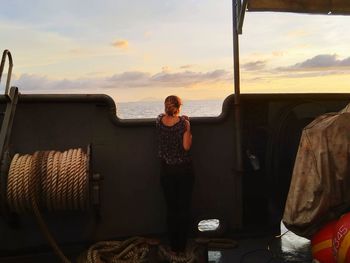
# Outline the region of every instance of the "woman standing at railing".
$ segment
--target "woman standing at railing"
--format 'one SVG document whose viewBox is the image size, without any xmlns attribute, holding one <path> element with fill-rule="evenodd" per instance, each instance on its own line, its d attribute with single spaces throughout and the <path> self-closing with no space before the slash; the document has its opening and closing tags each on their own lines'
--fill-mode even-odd
<svg viewBox="0 0 350 263">
<path fill-rule="evenodd" d="M 159 149 L 158 153 L 161 161 L 161 182 L 167 207 L 167 219 L 168 235 L 170 242 L 171 249 L 176 253 L 186 251 L 187 233 L 189 225 L 190 209 L 192 191 L 194 182 L 194 178 L 192 164 L 192 159 L 189 151 L 192 144 L 192 137 L 189 118 L 186 116 L 180 116 L 180 111 L 182 103 L 179 97 L 173 95 L 167 97 L 164 103 L 165 109 L 165 113 L 159 115 L 156 121 L 159 143 Z"/>
</svg>

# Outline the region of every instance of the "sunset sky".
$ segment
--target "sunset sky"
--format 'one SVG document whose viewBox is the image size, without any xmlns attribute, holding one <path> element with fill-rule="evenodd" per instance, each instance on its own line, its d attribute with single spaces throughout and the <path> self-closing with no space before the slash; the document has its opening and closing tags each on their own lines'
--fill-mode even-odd
<svg viewBox="0 0 350 263">
<path fill-rule="evenodd" d="M 0 49 L 10 49 L 14 59 L 14 65 L 12 85 L 17 85 L 22 93 L 104 93 L 110 95 L 118 102 L 161 99 L 170 94 L 177 94 L 186 99 L 223 99 L 233 92 L 231 0 L 110 0 L 96 1 L 66 0 L 54 1 L 40 0 L 26 1 L 12 0 L 3 5 L 0 11 Z M 281 13 L 247 13 L 240 42 L 241 78 L 241 88 L 243 93 L 289 92 L 348 92 L 350 80 L 350 17 L 323 15 L 301 15 Z"/>
</svg>

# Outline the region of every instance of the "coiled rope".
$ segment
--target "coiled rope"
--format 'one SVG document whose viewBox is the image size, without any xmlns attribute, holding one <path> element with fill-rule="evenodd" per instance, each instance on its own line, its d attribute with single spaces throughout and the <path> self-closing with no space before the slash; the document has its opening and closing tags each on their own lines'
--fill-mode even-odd
<svg viewBox="0 0 350 263">
<path fill-rule="evenodd" d="M 133 237 L 123 241 L 103 241 L 96 243 L 89 248 L 87 252 L 78 259 L 78 263 L 122 263 L 129 262 L 138 263 L 149 262 L 148 256 L 150 249 L 150 245 L 147 243 L 145 238 L 139 237 Z"/>
<path fill-rule="evenodd" d="M 81 149 L 70 149 L 64 152 L 54 151 L 37 151 L 33 155 L 27 154 L 21 155 L 16 153 L 11 162 L 8 175 L 7 188 L 7 201 L 10 211 L 18 213 L 34 213 L 40 228 L 45 237 L 62 262 L 67 263 L 72 263 L 63 253 L 52 236 L 39 210 L 57 211 L 60 210 L 84 210 L 88 209 L 89 193 L 88 155 Z M 79 257 L 78 263 L 120 263 L 129 262 L 138 263 L 149 262 L 148 256 L 150 249 L 150 245 L 145 238 L 135 237 L 122 241 L 105 241 L 99 242 L 91 246 L 86 253 Z M 195 262 L 196 255 L 195 254 L 196 247 L 192 247 L 185 253 L 181 256 L 177 255 L 173 255 L 166 249 L 161 244 L 158 248 L 158 256 L 167 260 L 173 263 L 190 263 Z"/>
<path fill-rule="evenodd" d="M 159 253 L 160 257 L 165 259 L 167 262 L 176 263 L 191 263 L 196 262 L 197 258 L 196 251 L 198 248 L 198 246 L 196 245 L 192 245 L 188 248 L 187 248 L 186 252 L 179 254 L 181 255 L 177 254 L 175 255 L 171 253 L 163 246 L 159 246 Z"/>
<path fill-rule="evenodd" d="M 90 247 L 87 252 L 80 256 L 77 263 L 124 263 L 129 262 L 136 263 L 153 262 L 151 258 L 148 257 L 150 253 L 151 247 L 155 245 L 147 239 L 142 237 L 133 237 L 123 241 L 102 241 L 95 244 Z M 176 254 L 171 253 L 168 247 L 161 245 L 157 245 L 157 254 L 152 256 L 157 256 L 158 260 L 156 262 L 160 260 L 172 263 L 190 263 L 197 262 L 197 257 L 196 250 L 200 247 L 197 245 L 192 243 L 184 253 Z"/>
<path fill-rule="evenodd" d="M 67 210 L 86 210 L 88 204 L 89 182 L 87 167 L 88 157 L 80 148 L 76 149 L 70 149 L 64 152 L 54 151 L 36 151 L 33 155 L 27 154 L 23 155 L 17 154 L 12 159 L 9 172 L 7 188 L 7 199 L 10 210 L 17 213 L 27 213 L 33 211 L 32 202 L 33 200 L 40 209 L 45 209 L 50 211 Z"/>
<path fill-rule="evenodd" d="M 10 211 L 18 213 L 25 213 L 34 212 L 40 228 L 49 243 L 61 260 L 66 263 L 70 263 L 58 246 L 48 229 L 40 213 L 40 209 L 46 209 L 51 211 L 64 210 L 85 210 L 88 205 L 89 184 L 88 165 L 88 156 L 79 148 L 77 149 L 70 149 L 64 152 L 54 151 L 37 151 L 32 155 L 28 154 L 22 155 L 16 153 L 11 162 L 9 172 L 7 186 L 7 201 Z"/>
</svg>

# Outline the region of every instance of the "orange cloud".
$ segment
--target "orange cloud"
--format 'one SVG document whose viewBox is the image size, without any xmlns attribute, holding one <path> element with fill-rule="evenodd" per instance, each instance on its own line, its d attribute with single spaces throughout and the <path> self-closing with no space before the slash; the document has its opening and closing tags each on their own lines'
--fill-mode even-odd
<svg viewBox="0 0 350 263">
<path fill-rule="evenodd" d="M 167 66 L 163 66 L 162 68 L 162 72 L 168 73 L 172 70 L 171 69 L 170 67 L 166 65 Z"/>
<path fill-rule="evenodd" d="M 276 57 L 280 57 L 284 55 L 285 55 L 286 52 L 282 51 L 274 51 L 273 50 L 272 55 Z"/>
<path fill-rule="evenodd" d="M 127 49 L 129 45 L 129 42 L 126 40 L 118 40 L 114 42 L 113 41 L 112 45 L 117 48 L 120 49 Z"/>
<path fill-rule="evenodd" d="M 195 66 L 192 64 L 185 64 L 187 65 L 183 65 L 179 68 L 183 69 L 187 69 L 192 68 Z"/>
</svg>

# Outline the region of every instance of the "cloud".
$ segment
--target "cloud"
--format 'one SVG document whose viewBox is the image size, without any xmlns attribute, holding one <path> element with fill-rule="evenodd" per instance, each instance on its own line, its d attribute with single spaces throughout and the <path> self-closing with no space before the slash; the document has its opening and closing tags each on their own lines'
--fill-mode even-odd
<svg viewBox="0 0 350 263">
<path fill-rule="evenodd" d="M 148 72 L 134 71 L 125 72 L 106 77 L 83 78 L 77 79 L 51 79 L 46 76 L 43 76 L 31 74 L 23 74 L 18 77 L 14 77 L 13 84 L 19 87 L 20 91 L 24 93 L 60 93 L 64 92 L 79 93 L 103 93 L 107 89 L 154 88 L 163 88 L 167 87 L 176 88 L 181 88 L 198 87 L 207 83 L 215 83 L 232 82 L 232 73 L 225 70 L 218 69 L 213 71 L 203 72 L 184 71 L 171 73 L 167 71 L 162 71 L 155 74 L 152 74 Z"/>
<path fill-rule="evenodd" d="M 331 70 L 333 71 L 318 71 L 300 72 L 290 72 L 286 74 L 283 74 L 279 75 L 279 78 L 308 78 L 323 77 L 333 75 L 338 75 L 347 74 L 344 72 L 339 71 L 335 70 Z"/>
<path fill-rule="evenodd" d="M 119 49 L 127 49 L 129 46 L 129 42 L 126 40 L 118 40 L 114 42 L 113 41 L 112 46 L 113 46 Z"/>
<path fill-rule="evenodd" d="M 191 64 L 188 64 L 180 66 L 180 69 L 187 69 L 192 68 L 196 65 Z"/>
<path fill-rule="evenodd" d="M 110 84 L 109 86 L 117 88 L 122 87 L 130 87 L 128 88 L 137 87 L 171 87 L 175 88 L 184 87 L 191 87 L 196 84 L 212 82 L 232 81 L 232 75 L 228 71 L 222 70 L 217 70 L 206 72 L 201 72 L 185 71 L 172 73 L 168 71 L 164 71 L 151 75 L 150 73 L 142 72 L 126 72 L 119 74 L 114 75 L 113 77 L 109 78 Z"/>
<path fill-rule="evenodd" d="M 175 73 L 171 73 L 163 72 L 155 74 L 151 78 L 152 83 L 156 83 L 159 85 L 163 85 L 169 87 L 185 87 L 192 86 L 196 84 L 208 82 L 215 82 L 226 81 L 230 80 L 232 75 L 228 71 L 222 70 L 216 70 L 204 73 L 200 72 L 187 71 Z"/>
<path fill-rule="evenodd" d="M 31 74 L 23 74 L 13 79 L 13 85 L 18 87 L 20 91 L 32 93 L 42 92 L 53 93 L 71 92 L 72 91 L 81 93 L 87 90 L 91 90 L 95 89 L 101 85 L 105 85 L 106 81 L 104 79 L 92 78 L 84 78 L 72 80 L 68 79 L 51 79 L 46 76 Z"/>
<path fill-rule="evenodd" d="M 347 58 L 342 60 L 337 58 L 336 54 L 331 55 L 329 54 L 322 54 L 313 57 L 302 62 L 286 67 L 282 67 L 278 68 L 278 70 L 283 71 L 293 71 L 314 70 L 329 70 L 350 68 L 350 57 Z"/>
<path fill-rule="evenodd" d="M 126 72 L 118 74 L 113 75 L 113 76 L 106 79 L 107 81 L 107 85 L 103 88 L 127 88 L 148 87 L 150 86 L 150 82 L 151 74 L 146 72 L 143 72 L 136 71 L 132 72 Z"/>
<path fill-rule="evenodd" d="M 274 51 L 273 50 L 272 55 L 276 57 L 280 57 L 284 56 L 286 52 L 282 51 Z"/>
<path fill-rule="evenodd" d="M 276 68 L 266 71 L 271 77 L 286 78 L 310 78 L 323 77 L 331 75 L 340 75 L 349 74 L 350 68 L 350 57 L 343 59 L 338 59 L 338 56 L 335 54 L 321 54 L 292 65 L 284 67 L 280 67 Z"/>
<path fill-rule="evenodd" d="M 163 66 L 162 68 L 162 72 L 170 72 L 171 70 L 172 69 L 168 66 Z"/>
<path fill-rule="evenodd" d="M 244 69 L 249 71 L 260 70 L 266 67 L 266 61 L 260 60 L 252 62 L 250 62 L 246 63 L 241 66 L 243 70 Z"/>
</svg>

